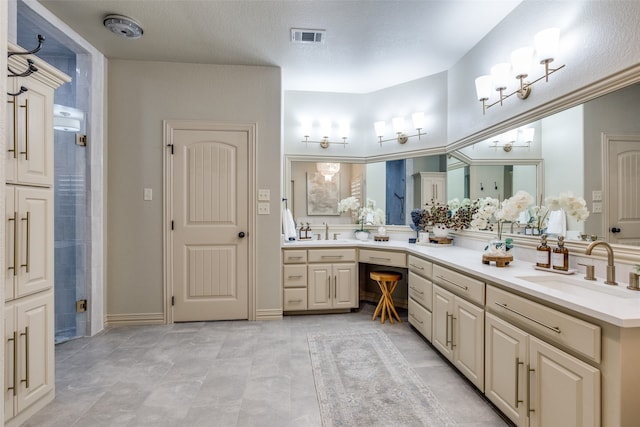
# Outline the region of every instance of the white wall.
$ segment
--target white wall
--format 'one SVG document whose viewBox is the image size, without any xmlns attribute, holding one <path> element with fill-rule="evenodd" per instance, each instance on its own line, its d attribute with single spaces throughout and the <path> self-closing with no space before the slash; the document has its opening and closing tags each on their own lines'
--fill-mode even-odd
<svg viewBox="0 0 640 427">
<path fill-rule="evenodd" d="M 108 222 L 108 270 L 107 315 L 156 315 L 163 310 L 162 214 L 163 210 L 162 190 L 163 186 L 162 164 L 163 154 L 162 121 L 166 119 L 197 119 L 241 123 L 257 123 L 256 159 L 258 188 L 271 189 L 271 215 L 257 216 L 256 244 L 257 261 L 256 305 L 258 313 L 278 313 L 281 309 L 280 252 L 273 250 L 280 240 L 280 171 L 281 69 L 269 67 L 230 66 L 110 60 L 109 67 Z M 153 188 L 154 199 L 150 202 L 143 201 L 142 192 L 145 187 Z"/>
</svg>

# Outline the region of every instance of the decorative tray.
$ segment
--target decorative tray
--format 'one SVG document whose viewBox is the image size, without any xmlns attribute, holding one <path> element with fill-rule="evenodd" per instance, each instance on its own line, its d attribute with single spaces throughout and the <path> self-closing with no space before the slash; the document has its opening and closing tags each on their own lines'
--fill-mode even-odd
<svg viewBox="0 0 640 427">
<path fill-rule="evenodd" d="M 570 275 L 574 274 L 579 270 L 574 269 L 570 269 L 566 271 L 561 270 L 557 270 L 550 268 L 545 268 L 534 265 L 534 269 L 544 271 L 560 274 L 566 275 Z"/>
</svg>

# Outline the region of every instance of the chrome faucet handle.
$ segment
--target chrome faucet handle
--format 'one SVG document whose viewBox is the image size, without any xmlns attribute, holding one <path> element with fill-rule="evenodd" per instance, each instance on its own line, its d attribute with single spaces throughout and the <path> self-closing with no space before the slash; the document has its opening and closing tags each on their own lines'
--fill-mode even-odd
<svg viewBox="0 0 640 427">
<path fill-rule="evenodd" d="M 317 239 L 317 240 L 321 240 L 321 233 L 316 233 Z"/>
<path fill-rule="evenodd" d="M 341 234 L 342 233 L 333 233 L 333 240 L 337 240 L 337 236 Z"/>
<path fill-rule="evenodd" d="M 594 265 L 578 263 L 578 265 L 585 266 L 586 270 L 584 279 L 593 281 L 597 280 L 595 276 L 595 267 Z"/>
</svg>

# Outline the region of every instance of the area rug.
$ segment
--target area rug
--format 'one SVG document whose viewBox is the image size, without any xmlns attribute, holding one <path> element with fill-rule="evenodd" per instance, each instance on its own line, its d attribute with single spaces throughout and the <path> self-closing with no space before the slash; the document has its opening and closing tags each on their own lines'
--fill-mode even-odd
<svg viewBox="0 0 640 427">
<path fill-rule="evenodd" d="M 309 333 L 308 340 L 313 372 L 323 426 L 327 427 L 360 426 L 455 426 L 456 424 L 440 405 L 437 399 L 384 333 L 377 330 L 349 330 L 338 333 Z"/>
</svg>

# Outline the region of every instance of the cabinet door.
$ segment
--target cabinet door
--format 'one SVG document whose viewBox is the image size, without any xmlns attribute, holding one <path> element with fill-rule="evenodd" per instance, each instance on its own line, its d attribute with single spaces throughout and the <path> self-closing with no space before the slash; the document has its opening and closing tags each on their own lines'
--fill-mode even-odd
<svg viewBox="0 0 640 427">
<path fill-rule="evenodd" d="M 526 379 L 527 372 L 526 368 L 528 352 L 528 335 L 519 329 L 487 312 L 485 323 L 485 395 L 507 416 L 518 426 L 526 426 L 528 413 L 525 405 Z"/>
<path fill-rule="evenodd" d="M 17 366 L 18 370 L 17 412 L 22 411 L 54 389 L 54 311 L 53 292 L 48 292 L 43 294 L 25 298 L 15 303 L 15 307 L 17 323 L 19 353 Z"/>
<path fill-rule="evenodd" d="M 530 420 L 530 426 L 596 427 L 600 425 L 600 371 L 593 367 L 534 337 L 529 337 L 529 353 L 531 375 Z"/>
<path fill-rule="evenodd" d="M 34 79 L 16 79 L 17 88 L 21 85 L 27 87 L 28 91 L 17 97 L 10 97 L 9 101 L 16 102 L 7 106 L 10 111 L 9 141 L 7 149 L 12 150 L 14 146 L 17 152 L 7 152 L 7 182 L 44 186 L 53 186 L 53 89 L 45 84 Z"/>
<path fill-rule="evenodd" d="M 484 310 L 456 296 L 454 302 L 454 314 L 452 320 L 453 335 L 451 338 L 454 350 L 453 355 L 453 363 L 460 371 L 463 374 L 476 385 L 480 391 L 484 391 Z"/>
<path fill-rule="evenodd" d="M 12 304 L 5 305 L 4 320 L 5 320 L 4 333 L 5 338 L 4 345 L 5 364 L 4 369 L 5 403 L 4 401 L 5 415 L 5 421 L 15 416 L 15 397 L 18 390 L 14 387 L 18 381 L 17 376 L 17 371 L 15 368 L 15 364 L 17 348 L 17 337 L 15 325 L 15 312 Z"/>
<path fill-rule="evenodd" d="M 453 305 L 454 295 L 434 284 L 433 291 L 432 344 L 447 358 L 451 360 L 453 356 L 453 350 L 451 338 L 453 333 L 452 329 Z"/>
<path fill-rule="evenodd" d="M 308 266 L 308 309 L 327 309 L 331 308 L 331 282 L 332 268 L 331 264 L 315 264 Z"/>
<path fill-rule="evenodd" d="M 333 277 L 333 308 L 351 308 L 357 306 L 357 295 L 356 272 L 356 264 L 335 264 L 332 269 Z"/>
<path fill-rule="evenodd" d="M 5 186 L 5 249 L 6 258 L 5 259 L 5 300 L 8 301 L 15 298 L 15 288 L 17 281 L 17 275 L 20 270 L 16 267 L 17 265 L 16 237 L 18 224 L 16 220 L 18 215 L 15 204 L 15 192 L 13 186 Z"/>
<path fill-rule="evenodd" d="M 41 189 L 18 187 L 15 189 L 16 195 L 18 218 L 17 260 L 18 264 L 18 282 L 16 292 L 16 297 L 20 297 L 53 287 L 53 243 L 54 239 L 53 230 L 53 192 L 49 189 Z"/>
</svg>

